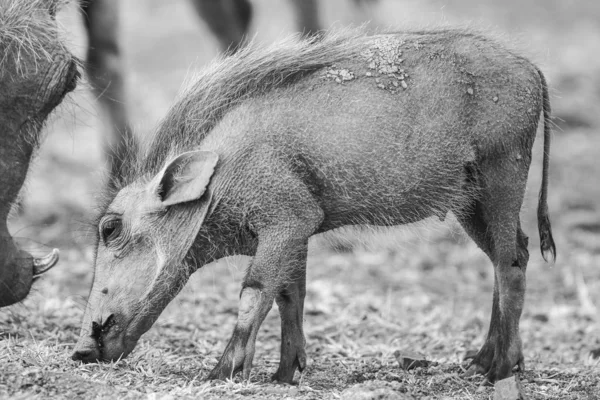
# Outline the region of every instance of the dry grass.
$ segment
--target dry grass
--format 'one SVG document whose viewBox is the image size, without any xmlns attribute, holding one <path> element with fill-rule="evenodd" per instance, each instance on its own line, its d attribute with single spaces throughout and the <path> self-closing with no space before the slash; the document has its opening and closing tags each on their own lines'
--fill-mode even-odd
<svg viewBox="0 0 600 400">
<path fill-rule="evenodd" d="M 332 240 L 342 252 L 333 252 L 325 240 L 319 238 L 311 244 L 305 324 L 310 365 L 297 386 L 279 386 L 269 383 L 278 361 L 280 327 L 276 308 L 271 312 L 259 334 L 254 370 L 250 381 L 208 382 L 203 381 L 223 349 L 235 322 L 240 279 L 247 259 L 232 259 L 208 266 L 195 275 L 128 359 L 112 364 L 81 365 L 70 360 L 91 279 L 91 253 L 85 222 L 91 215 L 94 189 L 101 181 L 100 135 L 103 127 L 92 111 L 96 104 L 83 89 L 65 107 L 76 119 L 57 118 L 31 174 L 21 214 L 12 221 L 12 229 L 28 249 L 39 253 L 56 246 L 62 249 L 62 263 L 35 286 L 35 292 L 22 304 L 0 310 L 0 398 L 122 398 L 126 399 L 233 398 L 269 398 L 330 399 L 343 398 L 342 391 L 355 385 L 392 389 L 419 398 L 489 399 L 493 389 L 479 389 L 479 379 L 465 380 L 460 377 L 464 353 L 482 345 L 489 321 L 493 280 L 491 262 L 452 224 L 433 223 L 386 233 L 371 234 L 359 241 L 350 233 Z M 600 57 L 589 49 L 600 46 L 600 26 L 588 22 L 600 20 L 600 6 L 581 0 L 564 7 L 552 0 L 553 10 L 545 0 L 496 1 L 382 1 L 382 10 L 372 12 L 381 24 L 393 23 L 395 18 L 440 21 L 442 15 L 451 22 L 473 19 L 520 37 L 537 54 L 554 90 L 553 103 L 561 130 L 556 130 L 551 162 L 550 209 L 559 254 L 556 265 L 544 264 L 537 249 L 535 206 L 542 159 L 537 156 L 523 213 L 525 229 L 531 236 L 528 292 L 521 327 L 527 370 L 520 378 L 532 399 L 598 399 L 600 368 L 589 352 L 599 347 L 600 267 L 600 219 L 599 154 Z M 182 2 L 142 1 L 125 2 L 124 41 L 129 60 L 132 113 L 141 133 L 164 114 L 194 58 L 203 63 L 216 54 L 216 47 Z M 269 9 L 262 0 L 257 23 L 266 30 L 259 35 L 268 40 L 282 31 L 289 18 L 283 2 Z M 395 350 L 419 352 L 439 365 L 407 372 L 400 369 L 393 355 Z M 343 14 L 343 22 L 355 18 L 345 9 L 326 6 L 328 20 Z M 73 13 L 61 16 L 66 26 L 81 29 Z M 72 44 L 81 55 L 81 39 Z M 507 11 L 509 6 L 519 7 L 521 12 Z M 344 4 L 344 0 L 336 0 L 326 4 Z"/>
</svg>

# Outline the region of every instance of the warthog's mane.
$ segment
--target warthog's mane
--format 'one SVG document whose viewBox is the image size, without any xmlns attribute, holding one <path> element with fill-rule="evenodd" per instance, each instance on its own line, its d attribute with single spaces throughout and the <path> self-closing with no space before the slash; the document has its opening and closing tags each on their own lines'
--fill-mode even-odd
<svg viewBox="0 0 600 400">
<path fill-rule="evenodd" d="M 137 172 L 157 172 L 168 158 L 197 145 L 223 117 L 232 108 L 249 98 L 260 96 L 271 91 L 291 84 L 314 72 L 347 58 L 352 57 L 362 49 L 365 37 L 363 30 L 355 30 L 346 29 L 327 34 L 321 37 L 302 39 L 296 34 L 268 46 L 261 45 L 254 41 L 236 55 L 221 57 L 200 71 L 191 84 L 163 121 L 152 140 L 144 157 L 135 161 L 142 161 Z"/>
<path fill-rule="evenodd" d="M 167 161 L 180 153 L 195 148 L 229 110 L 246 100 L 289 85 L 314 72 L 357 54 L 364 48 L 365 31 L 361 28 L 339 30 L 317 37 L 301 40 L 298 35 L 293 35 L 271 45 L 262 45 L 256 41 L 251 42 L 236 54 L 219 57 L 197 73 L 189 87 L 183 90 L 178 99 L 154 133 L 145 137 L 138 150 L 132 145 L 123 161 L 124 167 L 120 175 L 110 177 L 111 183 L 100 209 L 103 212 L 119 190 L 138 179 L 156 174 Z"/>
<path fill-rule="evenodd" d="M 6 72 L 6 65 L 12 65 L 16 67 L 18 74 L 22 72 L 22 66 L 21 60 L 26 56 L 33 56 L 34 60 L 44 59 L 52 61 L 52 55 L 48 50 L 48 43 L 58 42 L 59 30 L 56 23 L 51 18 L 39 18 L 40 13 L 54 13 L 59 8 L 65 5 L 70 0 L 1 0 L 0 5 L 0 47 L 4 50 L 0 57 L 0 76 Z"/>
</svg>

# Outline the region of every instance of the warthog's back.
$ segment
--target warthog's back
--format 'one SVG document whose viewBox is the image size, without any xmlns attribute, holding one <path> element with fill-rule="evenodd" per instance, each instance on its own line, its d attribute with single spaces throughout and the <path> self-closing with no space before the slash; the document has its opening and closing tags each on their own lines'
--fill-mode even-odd
<svg viewBox="0 0 600 400">
<path fill-rule="evenodd" d="M 223 162 L 212 182 L 217 196 L 232 197 L 263 209 L 298 200 L 294 196 L 300 181 L 307 187 L 325 213 L 322 231 L 348 224 L 368 224 L 391 225 L 416 221 L 432 215 L 444 216 L 447 211 L 460 212 L 476 193 L 477 185 L 471 184 L 479 164 L 491 157 L 529 157 L 542 105 L 540 78 L 535 67 L 526 60 L 481 37 L 454 31 L 426 33 L 393 34 L 362 38 L 363 46 L 359 53 L 321 69 L 291 85 L 274 89 L 251 98 L 232 109 L 204 140 L 201 148 L 216 150 Z M 277 185 L 288 188 L 286 199 L 275 195 Z"/>
</svg>

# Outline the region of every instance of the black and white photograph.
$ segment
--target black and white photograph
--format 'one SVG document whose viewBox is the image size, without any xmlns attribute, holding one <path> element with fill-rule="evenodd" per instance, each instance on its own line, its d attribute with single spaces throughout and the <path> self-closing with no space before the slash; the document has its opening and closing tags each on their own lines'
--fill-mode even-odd
<svg viewBox="0 0 600 400">
<path fill-rule="evenodd" d="M 0 399 L 114 399 L 485 400 L 600 400 L 600 1 L 587 0 L 0 0 Z"/>
</svg>

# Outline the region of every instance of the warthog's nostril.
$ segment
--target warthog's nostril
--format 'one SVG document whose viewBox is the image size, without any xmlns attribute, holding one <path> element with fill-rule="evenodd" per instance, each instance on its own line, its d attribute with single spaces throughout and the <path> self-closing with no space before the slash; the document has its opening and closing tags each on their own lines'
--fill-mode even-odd
<svg viewBox="0 0 600 400">
<path fill-rule="evenodd" d="M 99 323 L 94 321 L 92 324 L 92 335 L 96 340 L 100 341 L 103 335 L 109 332 L 112 326 L 116 325 L 116 322 L 114 314 L 110 314 L 104 321 Z"/>
<path fill-rule="evenodd" d="M 116 319 L 114 314 L 110 314 L 104 321 L 99 323 L 94 321 L 92 324 L 92 332 L 91 337 L 96 341 L 98 350 L 101 356 L 103 350 L 104 344 L 104 340 L 106 336 L 114 325 L 116 325 Z"/>
</svg>

